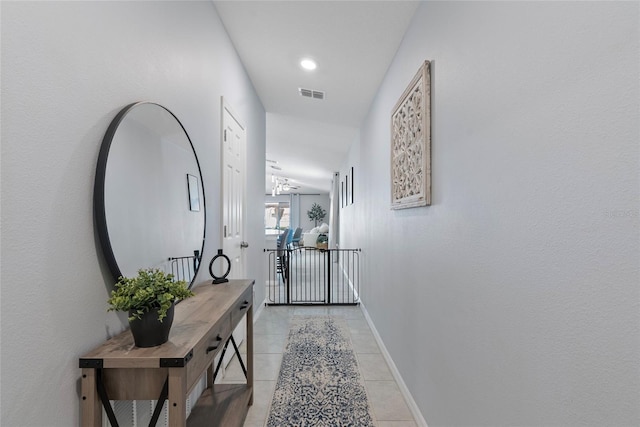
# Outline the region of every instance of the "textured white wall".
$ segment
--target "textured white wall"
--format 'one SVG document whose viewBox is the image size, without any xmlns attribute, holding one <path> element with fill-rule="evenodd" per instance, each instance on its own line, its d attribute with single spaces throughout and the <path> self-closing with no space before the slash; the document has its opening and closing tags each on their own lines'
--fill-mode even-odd
<svg viewBox="0 0 640 427">
<path fill-rule="evenodd" d="M 248 178 L 248 275 L 263 284 L 263 228 L 265 117 L 263 108 L 210 2 L 5 2 L 1 3 L 2 105 L 1 200 L 2 204 L 1 339 L 2 413 L 0 423 L 4 426 L 78 426 L 79 412 L 79 380 L 78 357 L 124 327 L 125 317 L 106 312 L 106 301 L 113 282 L 101 254 L 94 228 L 92 204 L 95 169 L 101 141 L 111 119 L 122 107 L 134 101 L 149 100 L 165 106 L 181 120 L 193 143 L 203 171 L 207 206 L 207 224 L 204 260 L 211 259 L 219 245 L 220 215 L 220 96 L 224 96 L 247 126 L 248 150 L 247 168 Z M 263 286 L 257 286 L 256 301 L 264 300 Z M 201 270 L 198 279 L 205 280 L 208 274 Z"/>
<path fill-rule="evenodd" d="M 350 244 L 363 247 L 363 277 L 361 289 L 364 303 L 429 426 L 552 426 L 640 426 L 640 348 L 639 69 L 639 3 L 631 2 L 426 2 L 420 7 L 361 128 L 360 150 L 355 166 L 359 184 L 353 215 L 344 214 L 342 228 L 355 235 Z M 391 110 L 424 59 L 432 60 L 433 206 L 399 211 L 389 210 L 389 120 Z"/>
</svg>

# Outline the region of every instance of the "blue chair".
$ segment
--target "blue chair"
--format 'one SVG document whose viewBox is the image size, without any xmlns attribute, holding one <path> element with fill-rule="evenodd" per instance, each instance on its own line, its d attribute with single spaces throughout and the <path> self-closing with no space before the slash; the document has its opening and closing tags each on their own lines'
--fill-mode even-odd
<svg viewBox="0 0 640 427">
<path fill-rule="evenodd" d="M 287 267 L 288 263 L 287 242 L 290 234 L 293 234 L 290 229 L 285 229 L 282 234 L 279 235 L 277 239 L 276 262 L 276 273 L 281 275 L 285 284 L 288 277 Z"/>
<path fill-rule="evenodd" d="M 286 241 L 289 229 L 285 229 L 277 236 L 276 243 L 276 247 L 280 249 L 283 239 Z"/>
<path fill-rule="evenodd" d="M 292 248 L 298 248 L 301 246 L 300 243 L 302 233 L 302 229 L 301 227 L 297 227 L 293 235 L 291 245 Z"/>
</svg>

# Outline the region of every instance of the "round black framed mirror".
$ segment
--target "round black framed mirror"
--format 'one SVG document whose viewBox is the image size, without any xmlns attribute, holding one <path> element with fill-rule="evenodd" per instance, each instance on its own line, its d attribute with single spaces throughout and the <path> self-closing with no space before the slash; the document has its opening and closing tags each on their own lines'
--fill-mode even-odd
<svg viewBox="0 0 640 427">
<path fill-rule="evenodd" d="M 204 243 L 206 221 L 204 191 L 201 170 L 193 145 L 186 131 L 176 116 L 163 106 L 150 102 L 137 102 L 124 107 L 112 121 L 103 140 L 98 160 L 94 191 L 94 209 L 98 234 L 107 263 L 114 278 L 135 276 L 140 268 L 157 268 L 173 273 L 177 280 L 184 280 L 192 286 L 199 267 Z"/>
</svg>

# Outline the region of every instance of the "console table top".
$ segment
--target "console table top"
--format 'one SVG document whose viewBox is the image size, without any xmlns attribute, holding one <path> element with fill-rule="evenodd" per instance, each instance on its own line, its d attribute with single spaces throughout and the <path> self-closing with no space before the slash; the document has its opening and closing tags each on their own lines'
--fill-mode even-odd
<svg viewBox="0 0 640 427">
<path fill-rule="evenodd" d="M 253 285 L 254 280 L 231 280 L 226 283 L 212 285 L 211 280 L 200 283 L 191 289 L 196 295 L 182 301 L 175 306 L 174 321 L 170 333 L 168 342 L 156 347 L 146 348 L 140 348 L 135 346 L 130 330 L 126 330 L 103 343 L 80 358 L 81 367 L 120 368 L 156 368 L 161 367 L 161 360 L 165 363 L 164 367 L 181 366 L 180 361 L 188 362 L 194 347 L 207 332 L 218 323 L 229 319 L 225 315 L 232 309 L 237 302 Z M 173 360 L 176 365 L 165 365 Z"/>
</svg>

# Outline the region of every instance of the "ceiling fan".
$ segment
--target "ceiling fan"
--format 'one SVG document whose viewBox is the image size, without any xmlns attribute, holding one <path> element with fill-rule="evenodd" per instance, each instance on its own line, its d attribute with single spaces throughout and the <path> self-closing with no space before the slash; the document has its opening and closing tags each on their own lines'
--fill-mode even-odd
<svg viewBox="0 0 640 427">
<path fill-rule="evenodd" d="M 288 178 L 284 178 L 284 183 L 283 181 L 282 186 L 284 191 L 295 190 L 300 188 L 301 187 L 296 185 L 292 185 L 288 182 Z"/>
<path fill-rule="evenodd" d="M 281 191 L 288 191 L 295 190 L 300 188 L 300 186 L 290 184 L 288 178 L 278 177 L 272 174 L 272 196 L 279 195 Z"/>
</svg>

